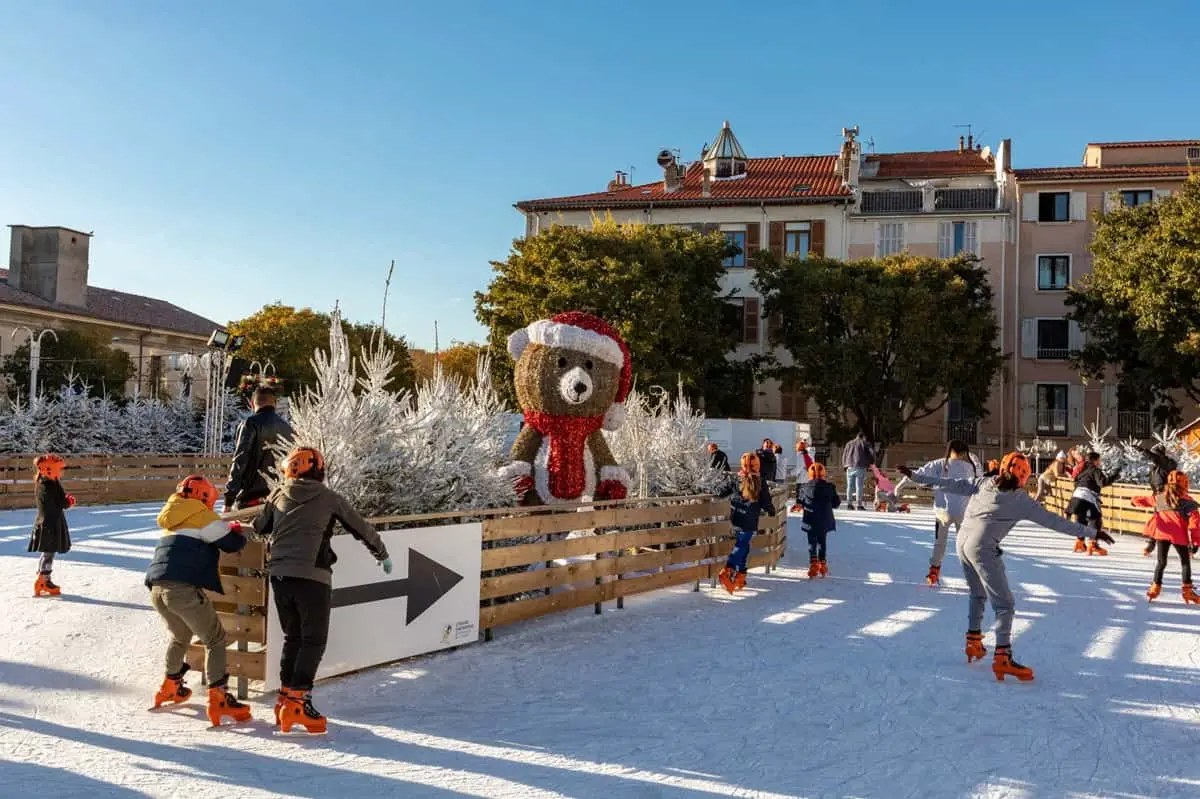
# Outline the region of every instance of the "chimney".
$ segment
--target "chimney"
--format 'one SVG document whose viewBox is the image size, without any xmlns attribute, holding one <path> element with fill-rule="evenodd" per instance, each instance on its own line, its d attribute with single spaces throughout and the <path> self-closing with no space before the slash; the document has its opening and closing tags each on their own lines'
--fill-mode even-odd
<svg viewBox="0 0 1200 799">
<path fill-rule="evenodd" d="M 701 188 L 702 197 L 711 197 L 711 175 L 708 166 L 704 165 L 701 170 L 702 179 Z"/>
<path fill-rule="evenodd" d="M 619 170 L 615 172 L 615 178 L 609 182 L 607 189 L 609 193 L 628 186 L 626 173 Z"/>
<path fill-rule="evenodd" d="M 973 138 L 973 134 L 969 133 L 967 137 L 967 141 L 966 150 L 970 151 L 975 149 L 974 144 Z"/>
<path fill-rule="evenodd" d="M 61 227 L 35 227 L 23 225 L 12 225 L 8 284 L 12 287 L 37 296 L 49 302 L 82 308 L 86 308 L 90 234 Z"/>
<path fill-rule="evenodd" d="M 1012 147 L 1012 138 L 1002 139 L 1001 146 L 1002 157 L 1000 159 L 1001 167 L 1005 173 L 1011 171 Z"/>
<path fill-rule="evenodd" d="M 965 141 L 964 137 L 960 135 L 959 140 L 958 151 L 961 155 L 965 150 Z"/>
<path fill-rule="evenodd" d="M 659 152 L 656 159 L 657 163 L 664 170 L 664 191 L 669 194 L 677 191 L 682 188 L 684 171 L 678 163 L 674 153 L 669 150 L 665 149 Z"/>
</svg>

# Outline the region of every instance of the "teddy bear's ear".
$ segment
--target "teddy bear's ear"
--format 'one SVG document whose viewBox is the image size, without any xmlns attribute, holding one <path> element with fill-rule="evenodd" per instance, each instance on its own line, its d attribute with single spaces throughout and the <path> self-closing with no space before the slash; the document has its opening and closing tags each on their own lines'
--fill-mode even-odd
<svg viewBox="0 0 1200 799">
<path fill-rule="evenodd" d="M 508 337 L 507 344 L 508 351 L 514 361 L 518 360 L 530 341 L 528 333 L 524 327 L 514 332 Z"/>
</svg>

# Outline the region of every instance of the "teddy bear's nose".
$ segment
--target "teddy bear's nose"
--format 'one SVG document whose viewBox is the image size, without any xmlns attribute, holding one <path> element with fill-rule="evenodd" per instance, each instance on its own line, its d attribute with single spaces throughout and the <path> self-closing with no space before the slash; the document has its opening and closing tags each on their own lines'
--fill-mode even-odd
<svg viewBox="0 0 1200 799">
<path fill-rule="evenodd" d="M 582 394 L 586 392 L 588 387 L 584 383 L 580 382 L 576 382 L 573 387 L 576 394 Z"/>
</svg>

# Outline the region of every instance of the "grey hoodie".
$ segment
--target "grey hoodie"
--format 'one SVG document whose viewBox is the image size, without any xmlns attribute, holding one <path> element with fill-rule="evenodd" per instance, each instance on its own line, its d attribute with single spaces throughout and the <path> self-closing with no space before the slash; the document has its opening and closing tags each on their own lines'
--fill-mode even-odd
<svg viewBox="0 0 1200 799">
<path fill-rule="evenodd" d="M 957 539 L 959 548 L 968 552 L 997 547 L 1019 521 L 1029 521 L 1048 529 L 1078 538 L 1095 538 L 1096 530 L 1076 524 L 1045 510 L 1023 490 L 1003 491 L 997 488 L 995 477 L 982 477 L 972 481 L 935 477 L 914 473 L 912 479 L 920 483 L 933 486 L 949 494 L 969 497 Z"/>
<path fill-rule="evenodd" d="M 331 585 L 331 569 L 337 558 L 330 543 L 336 521 L 357 539 L 363 542 L 377 561 L 388 559 L 386 548 L 375 530 L 343 497 L 316 480 L 296 479 L 287 481 L 268 496 L 263 512 L 254 520 L 254 528 L 260 535 L 269 536 L 271 542 L 268 568 L 270 576 L 301 578 Z"/>
</svg>

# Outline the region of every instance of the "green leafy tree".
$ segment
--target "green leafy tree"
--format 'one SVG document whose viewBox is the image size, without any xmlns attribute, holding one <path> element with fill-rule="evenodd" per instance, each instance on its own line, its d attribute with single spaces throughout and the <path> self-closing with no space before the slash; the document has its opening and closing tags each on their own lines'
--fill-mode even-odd
<svg viewBox="0 0 1200 799">
<path fill-rule="evenodd" d="M 982 417 L 986 412 L 985 404 L 1003 359 L 997 344 L 998 326 L 986 271 L 971 256 L 945 260 L 906 255 L 847 263 L 821 258 L 779 260 L 766 251 L 757 255 L 756 286 L 765 298 L 765 310 L 779 319 L 773 342 L 790 353 L 792 364 L 777 364 L 771 371 L 778 377 L 792 380 L 817 403 L 833 442 L 844 442 L 862 429 L 883 449 L 901 440 L 905 426 L 938 412 L 955 392 L 966 409 Z"/>
<path fill-rule="evenodd" d="M 449 347 L 438 354 L 437 361 L 441 366 L 445 374 L 459 381 L 461 385 L 465 386 L 474 382 L 477 375 L 477 366 L 479 358 L 487 353 L 487 346 L 476 343 L 453 342 Z"/>
<path fill-rule="evenodd" d="M 1102 377 L 1109 366 L 1120 367 L 1122 389 L 1129 398 L 1147 406 L 1159 398 L 1166 401 L 1159 411 L 1160 421 L 1176 421 L 1181 417 L 1177 402 L 1166 392 L 1183 391 L 1194 402 L 1200 402 L 1200 175 L 1193 175 L 1175 195 L 1131 208 L 1117 208 L 1099 216 L 1097 229 L 1090 246 L 1093 270 L 1068 291 L 1067 304 L 1072 307 L 1071 316 L 1086 334 L 1085 347 L 1073 356 L 1073 362 L 1088 377 Z"/>
<path fill-rule="evenodd" d="M 317 349 L 327 350 L 329 345 L 330 315 L 305 308 L 299 309 L 279 303 L 267 304 L 259 311 L 247 318 L 229 323 L 230 332 L 245 336 L 245 342 L 238 356 L 248 362 L 273 363 L 276 375 L 282 380 L 281 390 L 285 393 L 294 393 L 304 386 L 312 386 L 316 379 L 311 360 Z M 384 342 L 395 351 L 398 365 L 393 374 L 392 390 L 411 389 L 415 386 L 415 372 L 405 340 L 383 332 Z M 376 327 L 366 324 L 354 324 L 343 320 L 342 325 L 352 354 L 356 356 L 380 334 Z"/>
<path fill-rule="evenodd" d="M 133 359 L 126 351 L 110 347 L 111 338 L 102 334 L 71 328 L 54 330 L 57 339 L 49 335 L 42 338 L 38 379 L 40 395 L 56 395 L 61 387 L 72 383 L 73 378 L 88 386 L 90 395 L 94 397 L 106 394 L 116 397 L 123 396 L 127 382 L 135 376 L 137 369 Z M 29 393 L 30 363 L 30 347 L 27 341 L 4 359 L 2 371 L 8 378 L 8 393 L 10 397 L 25 396 Z"/>
<path fill-rule="evenodd" d="M 728 249 L 720 235 L 702 235 L 690 230 L 670 226 L 618 225 L 609 219 L 596 221 L 591 229 L 555 225 L 532 238 L 515 240 L 507 260 L 491 264 L 496 274 L 486 291 L 475 294 L 477 319 L 490 330 L 489 343 L 493 353 L 505 353 L 508 334 L 534 321 L 572 310 L 593 313 L 617 327 L 630 348 L 635 379 L 639 385 L 675 386 L 680 380 L 689 394 L 706 396 L 706 412 L 714 413 L 707 401 L 708 384 L 721 376 L 736 341 L 729 328 L 720 282 Z M 493 359 L 498 384 L 514 406 L 511 360 L 506 356 Z"/>
</svg>

